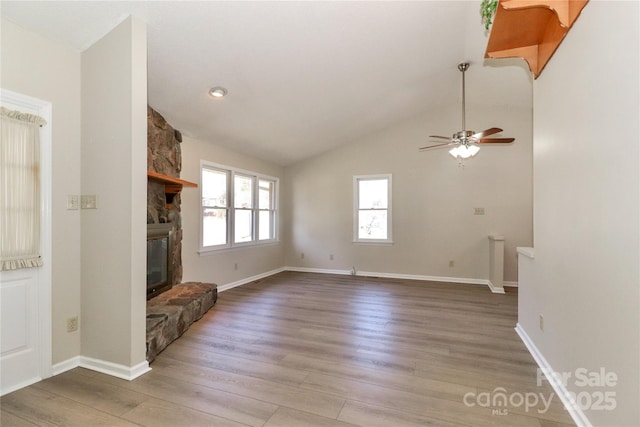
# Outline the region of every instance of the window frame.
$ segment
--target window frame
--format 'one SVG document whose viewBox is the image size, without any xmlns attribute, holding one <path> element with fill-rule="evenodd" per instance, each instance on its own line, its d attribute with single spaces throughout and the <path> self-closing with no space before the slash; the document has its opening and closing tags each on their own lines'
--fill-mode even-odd
<svg viewBox="0 0 640 427">
<path fill-rule="evenodd" d="M 230 232 L 230 237 L 229 241 L 232 247 L 236 247 L 254 244 L 258 241 L 255 237 L 257 236 L 256 211 L 256 184 L 258 180 L 256 175 L 238 171 L 230 171 L 230 180 L 228 186 L 230 188 L 228 193 L 230 196 L 230 212 L 232 216 L 228 223 L 228 236 Z M 251 207 L 248 208 L 235 206 L 236 182 L 236 176 L 251 180 Z M 251 239 L 247 241 L 236 241 L 236 222 L 237 216 L 236 214 L 238 211 L 243 212 L 250 212 L 250 219 L 251 223 L 250 227 L 251 231 Z"/>
<path fill-rule="evenodd" d="M 392 174 L 358 175 L 353 176 L 353 243 L 358 244 L 373 244 L 384 245 L 393 244 L 393 233 L 392 226 L 393 222 L 392 217 Z M 359 205 L 360 199 L 360 181 L 384 180 L 383 179 L 387 180 L 387 209 L 366 209 L 369 210 L 386 210 L 387 214 L 387 239 L 364 239 L 359 237 L 359 213 L 361 210 Z"/>
<path fill-rule="evenodd" d="M 278 243 L 279 239 L 278 221 L 279 209 L 279 178 L 247 170 L 207 161 L 201 159 L 200 164 L 199 234 L 199 254 L 203 255 L 232 250 L 240 248 L 260 246 Z M 227 218 L 226 225 L 226 243 L 216 245 L 204 246 L 204 210 L 212 207 L 203 205 L 203 173 L 205 169 L 225 173 L 226 177 Z M 236 175 L 247 178 L 251 178 L 252 186 L 252 201 L 251 208 L 235 208 L 235 179 Z M 240 242 L 235 242 L 236 209 L 245 211 L 250 210 L 251 214 L 251 230 L 252 236 L 250 241 Z M 259 185 L 260 181 L 268 181 L 272 183 L 270 198 L 270 209 L 259 209 Z M 270 227 L 272 232 L 269 239 L 260 239 L 259 219 L 260 211 L 271 211 Z M 214 208 L 221 209 L 219 206 Z"/>
</svg>

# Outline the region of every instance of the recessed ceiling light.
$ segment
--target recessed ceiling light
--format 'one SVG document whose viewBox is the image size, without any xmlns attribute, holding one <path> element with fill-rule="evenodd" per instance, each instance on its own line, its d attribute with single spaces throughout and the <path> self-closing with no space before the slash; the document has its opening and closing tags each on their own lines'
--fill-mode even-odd
<svg viewBox="0 0 640 427">
<path fill-rule="evenodd" d="M 225 96 L 228 92 L 225 88 L 221 87 L 214 87 L 209 90 L 209 95 L 215 98 L 221 98 Z"/>
</svg>

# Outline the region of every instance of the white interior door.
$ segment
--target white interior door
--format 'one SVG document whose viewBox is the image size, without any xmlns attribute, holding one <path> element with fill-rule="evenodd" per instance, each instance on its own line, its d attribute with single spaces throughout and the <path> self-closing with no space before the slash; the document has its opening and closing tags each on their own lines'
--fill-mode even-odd
<svg viewBox="0 0 640 427">
<path fill-rule="evenodd" d="M 0 104 L 7 108 L 39 115 L 47 121 L 47 125 L 42 127 L 40 136 L 41 152 L 40 170 L 41 178 L 41 255 L 45 266 L 36 268 L 31 268 L 0 272 L 0 396 L 38 381 L 51 375 L 51 182 L 51 103 L 0 89 Z"/>
<path fill-rule="evenodd" d="M 38 271 L 42 268 L 31 268 L 12 271 L 0 272 L 0 310 L 1 334 L 0 346 L 1 350 L 0 369 L 0 378 L 3 394 L 38 381 L 42 378 L 40 374 L 38 326 L 38 302 L 37 298 L 38 286 Z"/>
</svg>

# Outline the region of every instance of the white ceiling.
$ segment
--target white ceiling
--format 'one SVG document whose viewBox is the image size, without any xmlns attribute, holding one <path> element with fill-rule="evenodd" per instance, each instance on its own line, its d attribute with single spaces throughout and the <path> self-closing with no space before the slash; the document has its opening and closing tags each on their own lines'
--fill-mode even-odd
<svg viewBox="0 0 640 427">
<path fill-rule="evenodd" d="M 165 1 L 142 2 L 45 1 L 41 2 L 1 1 L 1 17 L 80 51 L 90 46 L 128 16 L 133 15 L 148 23 L 148 103 L 182 133 L 283 165 L 293 163 L 446 104 L 459 103 L 460 76 L 455 65 L 465 59 L 474 64 L 467 77 L 478 69 L 491 69 L 483 59 L 486 36 L 479 17 L 479 1 L 446 1 L 261 2 Z M 219 85 L 228 89 L 229 95 L 220 101 L 207 96 L 208 88 Z M 497 95 L 506 104 L 517 103 L 517 94 L 507 88 Z M 416 141 L 416 147 L 424 145 L 424 141 Z"/>
</svg>

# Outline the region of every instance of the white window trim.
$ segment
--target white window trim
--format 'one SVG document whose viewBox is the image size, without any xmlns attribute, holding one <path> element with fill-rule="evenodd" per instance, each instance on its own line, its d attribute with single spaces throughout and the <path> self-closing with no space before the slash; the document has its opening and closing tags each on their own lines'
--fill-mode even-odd
<svg viewBox="0 0 640 427">
<path fill-rule="evenodd" d="M 374 175 L 357 175 L 353 176 L 353 244 L 359 244 L 389 245 L 393 244 L 392 215 L 392 174 L 376 174 Z M 388 198 L 387 213 L 387 239 L 362 239 L 358 237 L 358 233 L 359 225 L 358 221 L 359 203 L 359 186 L 358 184 L 360 180 L 375 180 L 378 179 L 387 179 L 387 194 Z"/>
<path fill-rule="evenodd" d="M 199 207 L 199 256 L 208 255 L 250 247 L 270 246 L 279 243 L 279 178 L 243 169 L 233 167 L 204 160 L 200 160 L 199 179 L 200 188 Z M 260 179 L 274 181 L 273 198 L 273 210 L 275 214 L 272 226 L 273 228 L 273 239 L 268 239 L 234 243 L 234 223 L 235 219 L 233 213 L 235 212 L 233 188 L 234 178 L 236 174 L 254 178 L 255 186 L 253 193 L 253 205 L 252 212 L 257 213 L 253 219 L 253 236 L 258 237 L 259 198 L 258 184 Z M 203 187 L 202 176 L 202 172 L 203 168 L 208 168 L 228 173 L 227 186 L 227 213 L 228 217 L 227 228 L 227 244 L 211 246 L 203 246 L 203 220 L 202 191 Z"/>
</svg>

